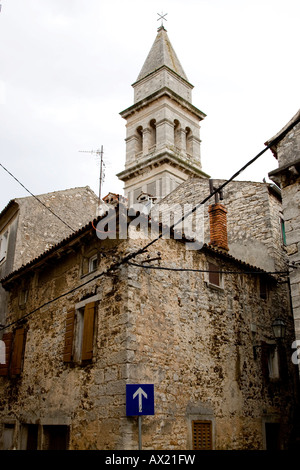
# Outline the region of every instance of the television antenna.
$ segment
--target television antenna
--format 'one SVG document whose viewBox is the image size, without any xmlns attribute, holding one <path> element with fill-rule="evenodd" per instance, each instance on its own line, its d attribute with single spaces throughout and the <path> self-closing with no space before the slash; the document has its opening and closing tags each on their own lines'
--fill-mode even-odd
<svg viewBox="0 0 300 470">
<path fill-rule="evenodd" d="M 80 151 L 78 152 L 85 153 L 95 154 L 100 157 L 100 167 L 99 186 L 99 206 L 101 203 L 101 199 L 102 185 L 104 181 L 105 177 L 105 164 L 103 158 L 103 146 L 101 146 L 101 149 L 94 150 L 88 151 Z"/>
</svg>

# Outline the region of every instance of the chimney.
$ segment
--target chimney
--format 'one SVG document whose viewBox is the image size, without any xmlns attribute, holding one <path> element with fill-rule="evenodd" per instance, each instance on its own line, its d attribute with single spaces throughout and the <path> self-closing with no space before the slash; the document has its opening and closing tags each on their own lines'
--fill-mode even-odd
<svg viewBox="0 0 300 470">
<path fill-rule="evenodd" d="M 225 251 L 229 250 L 228 244 L 227 231 L 227 210 L 223 204 L 219 203 L 214 204 L 210 205 L 208 210 L 209 214 L 210 224 L 210 245 L 217 248 Z"/>
</svg>

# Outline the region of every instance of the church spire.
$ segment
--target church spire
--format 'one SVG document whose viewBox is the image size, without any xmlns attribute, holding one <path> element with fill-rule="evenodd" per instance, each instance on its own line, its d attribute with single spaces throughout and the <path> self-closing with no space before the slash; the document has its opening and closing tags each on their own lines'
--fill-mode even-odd
<svg viewBox="0 0 300 470">
<path fill-rule="evenodd" d="M 148 194 L 152 199 L 161 200 L 181 183 L 190 177 L 209 177 L 202 171 L 200 151 L 200 123 L 206 115 L 192 104 L 192 93 L 193 86 L 189 81 L 175 52 L 168 37 L 166 30 L 162 24 L 158 29 L 156 38 L 134 85 L 134 104 L 120 113 L 126 121 L 126 158 L 125 169 L 117 175 L 124 183 L 124 192 L 130 206 L 137 202 L 140 193 Z"/>
<path fill-rule="evenodd" d="M 162 24 L 158 29 L 156 38 L 149 53 L 143 66 L 137 78 L 137 82 L 152 73 L 155 72 L 163 66 L 167 67 L 178 75 L 185 80 L 188 81 L 188 79 L 178 58 L 175 52 L 167 34 L 167 31 Z"/>
</svg>

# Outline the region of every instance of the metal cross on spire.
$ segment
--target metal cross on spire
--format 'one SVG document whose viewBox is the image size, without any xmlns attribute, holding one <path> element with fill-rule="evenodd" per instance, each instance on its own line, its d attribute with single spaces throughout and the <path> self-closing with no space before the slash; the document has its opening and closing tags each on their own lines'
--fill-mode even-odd
<svg viewBox="0 0 300 470">
<path fill-rule="evenodd" d="M 158 21 L 161 20 L 161 27 L 163 27 L 163 21 L 167 21 L 168 20 L 164 17 L 169 13 L 165 13 L 164 15 L 163 11 L 161 14 L 157 13 L 157 15 L 160 17 L 156 20 Z"/>
</svg>

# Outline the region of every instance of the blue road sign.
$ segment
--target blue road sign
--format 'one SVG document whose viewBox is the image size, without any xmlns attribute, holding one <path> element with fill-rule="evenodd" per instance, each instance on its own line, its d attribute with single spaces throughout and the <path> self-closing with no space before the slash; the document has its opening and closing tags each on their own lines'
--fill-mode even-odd
<svg viewBox="0 0 300 470">
<path fill-rule="evenodd" d="M 129 416 L 154 415 L 154 384 L 126 384 L 126 415 Z"/>
</svg>

